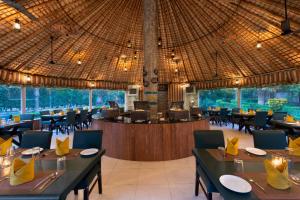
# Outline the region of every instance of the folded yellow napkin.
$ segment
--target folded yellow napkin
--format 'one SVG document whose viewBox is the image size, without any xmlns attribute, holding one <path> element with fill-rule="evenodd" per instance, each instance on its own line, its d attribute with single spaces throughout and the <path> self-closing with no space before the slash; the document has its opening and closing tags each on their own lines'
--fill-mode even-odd
<svg viewBox="0 0 300 200">
<path fill-rule="evenodd" d="M 268 110 L 268 114 L 269 116 L 273 115 L 273 110 Z"/>
<path fill-rule="evenodd" d="M 255 115 L 255 111 L 254 110 L 250 110 L 249 113 L 249 115 Z"/>
<path fill-rule="evenodd" d="M 265 160 L 264 163 L 265 168 L 267 175 L 267 183 L 273 187 L 277 189 L 286 189 L 290 187 L 288 176 L 288 165 L 286 160 L 283 160 L 283 162 L 277 165 L 274 165 L 274 161 L 270 160 Z"/>
<path fill-rule="evenodd" d="M 220 111 L 222 109 L 220 107 L 216 107 L 215 110 L 216 111 Z"/>
<path fill-rule="evenodd" d="M 61 116 L 64 115 L 64 111 L 61 111 L 60 114 Z"/>
<path fill-rule="evenodd" d="M 5 140 L 1 138 L 0 139 L 0 154 L 1 156 L 5 156 L 6 155 L 8 150 L 11 148 L 12 144 L 12 138 L 10 138 L 6 140 Z"/>
<path fill-rule="evenodd" d="M 232 155 L 238 155 L 238 144 L 239 138 L 235 137 L 231 139 L 227 138 L 227 142 L 226 153 Z"/>
<path fill-rule="evenodd" d="M 50 115 L 54 115 L 54 111 L 52 111 L 51 110 Z"/>
<path fill-rule="evenodd" d="M 29 159 L 31 160 L 27 163 L 22 160 L 19 158 L 15 158 L 11 167 L 10 174 L 10 185 L 14 186 L 29 182 L 33 180 L 34 178 L 34 159 Z"/>
<path fill-rule="evenodd" d="M 13 121 L 16 123 L 20 122 L 20 116 L 18 115 L 14 116 L 13 117 Z"/>
<path fill-rule="evenodd" d="M 62 141 L 58 139 L 56 139 L 56 155 L 61 156 L 65 155 L 69 153 L 69 137 L 66 138 L 66 139 Z"/>
<path fill-rule="evenodd" d="M 240 109 L 240 114 L 243 114 L 244 113 L 243 109 Z"/>
<path fill-rule="evenodd" d="M 285 119 L 286 122 L 292 123 L 296 122 L 293 116 L 289 115 L 287 115 Z"/>
<path fill-rule="evenodd" d="M 208 110 L 211 110 L 211 107 L 209 105 Z"/>
<path fill-rule="evenodd" d="M 292 140 L 290 137 L 289 140 L 289 154 L 297 156 L 300 156 L 300 137 L 296 138 L 295 140 Z"/>
</svg>

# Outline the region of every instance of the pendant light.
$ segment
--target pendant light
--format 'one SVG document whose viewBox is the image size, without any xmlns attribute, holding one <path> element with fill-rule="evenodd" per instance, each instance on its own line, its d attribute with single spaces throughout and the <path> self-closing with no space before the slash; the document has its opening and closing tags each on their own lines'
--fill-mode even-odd
<svg viewBox="0 0 300 200">
<path fill-rule="evenodd" d="M 258 49 L 262 48 L 262 44 L 260 40 L 260 32 L 259 30 L 258 36 L 258 40 L 256 44 L 256 48 Z"/>
<path fill-rule="evenodd" d="M 21 24 L 19 19 L 17 17 L 14 22 L 13 27 L 16 31 L 20 31 L 21 29 Z"/>
</svg>

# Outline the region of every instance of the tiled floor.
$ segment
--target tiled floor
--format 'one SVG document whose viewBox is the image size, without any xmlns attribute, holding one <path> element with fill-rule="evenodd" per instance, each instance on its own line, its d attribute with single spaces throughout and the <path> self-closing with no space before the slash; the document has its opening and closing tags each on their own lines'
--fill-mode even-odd
<svg viewBox="0 0 300 200">
<path fill-rule="evenodd" d="M 103 194 L 99 195 L 96 186 L 90 195 L 90 200 L 202 200 L 206 199 L 202 192 L 198 197 L 194 197 L 194 181 L 195 167 L 194 158 L 192 157 L 176 160 L 161 162 L 140 162 L 120 160 L 104 156 L 102 161 L 103 165 L 102 167 L 103 177 Z M 253 140 L 251 135 L 245 134 L 232 129 L 229 127 L 218 127 L 212 126 L 211 129 L 223 129 L 225 138 L 229 137 L 238 136 L 240 139 L 240 146 L 241 148 L 249 146 L 253 146 Z M 78 200 L 82 199 L 82 192 L 76 197 L 73 192 L 68 195 L 68 200 Z M 214 194 L 213 199 L 222 199 L 222 197 L 218 194 Z M 61 138 L 65 136 L 58 135 L 53 138 L 53 142 L 56 137 Z"/>
</svg>

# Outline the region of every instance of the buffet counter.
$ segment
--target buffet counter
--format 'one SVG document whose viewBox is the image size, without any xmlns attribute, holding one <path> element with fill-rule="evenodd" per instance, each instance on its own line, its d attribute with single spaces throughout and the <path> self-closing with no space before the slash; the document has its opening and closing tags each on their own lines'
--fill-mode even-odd
<svg viewBox="0 0 300 200">
<path fill-rule="evenodd" d="M 143 123 L 139 124 L 135 123 L 130 123 L 107 121 L 99 119 L 93 119 L 92 125 L 92 129 L 97 130 L 103 130 L 103 148 L 106 149 L 106 155 L 114 158 L 138 161 L 160 161 L 184 158 L 192 155 L 192 151 L 194 144 L 193 134 L 194 130 L 205 130 L 209 129 L 209 124 L 207 119 L 202 119 L 189 121 L 175 122 L 161 122 Z"/>
</svg>

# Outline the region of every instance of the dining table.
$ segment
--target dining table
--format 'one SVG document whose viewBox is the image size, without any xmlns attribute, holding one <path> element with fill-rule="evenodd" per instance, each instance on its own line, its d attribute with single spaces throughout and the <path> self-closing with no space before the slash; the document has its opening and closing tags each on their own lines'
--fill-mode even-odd
<svg viewBox="0 0 300 200">
<path fill-rule="evenodd" d="M 67 196 L 93 168 L 95 166 L 101 162 L 101 157 L 106 153 L 104 149 L 93 155 L 84 157 L 80 155 L 81 149 L 70 149 L 70 153 L 62 157 L 56 156 L 55 150 L 51 149 L 40 152 L 39 156 L 35 155 L 35 168 L 34 170 L 35 176 L 32 181 L 15 186 L 11 186 L 9 182 L 9 167 L 1 167 L 0 172 L 1 172 L 0 183 L 0 200 L 29 200 L 27 199 L 36 200 L 64 200 Z M 20 153 L 26 149 L 17 149 L 13 157 L 20 157 L 25 160 L 31 158 L 31 156 L 25 156 Z M 53 174 L 55 174 L 54 178 L 48 178 Z M 8 179 L 2 178 L 8 175 Z"/>
<path fill-rule="evenodd" d="M 18 141 L 13 138 L 13 143 L 18 146 L 20 145 L 20 140 L 21 142 L 23 132 L 17 130 L 20 128 L 24 125 L 31 123 L 33 123 L 33 121 L 31 120 L 22 120 L 24 121 L 16 122 L 12 121 L 4 123 L 0 123 L 0 137 L 3 137 L 5 140 L 7 136 L 8 137 L 18 136 Z"/>
<path fill-rule="evenodd" d="M 238 156 L 232 156 L 228 155 L 224 156 L 224 150 L 214 149 L 193 149 L 193 154 L 198 164 L 203 170 L 212 183 L 225 200 L 246 200 L 267 199 L 280 200 L 300 199 L 300 184 L 298 184 L 291 182 L 291 188 L 284 190 L 275 189 L 268 185 L 266 179 L 266 173 L 264 165 L 264 160 L 271 157 L 273 155 L 277 155 L 284 156 L 290 159 L 289 164 L 290 171 L 299 176 L 300 170 L 300 157 L 293 156 L 289 156 L 287 150 L 265 150 L 268 154 L 265 156 L 258 156 L 249 153 L 244 150 L 240 149 Z M 246 193 L 238 193 L 228 189 L 221 184 L 220 179 L 221 175 L 234 175 L 242 178 L 251 184 L 251 191 Z M 235 159 L 243 162 L 242 169 L 236 164 Z M 251 178 L 254 182 L 250 182 Z M 263 187 L 262 190 L 259 186 Z"/>
<path fill-rule="evenodd" d="M 279 128 L 287 129 L 289 133 L 289 134 L 294 135 L 295 135 L 296 132 L 300 132 L 300 121 L 291 122 L 287 122 L 284 120 L 270 120 L 270 122 L 274 127 Z"/>
<path fill-rule="evenodd" d="M 231 115 L 237 118 L 239 118 L 239 131 L 241 131 L 245 126 L 245 122 L 248 121 L 252 120 L 256 115 L 256 113 L 248 113 L 250 112 L 245 113 L 241 113 L 233 112 Z M 271 120 L 273 115 L 267 115 L 267 123 Z"/>
</svg>

